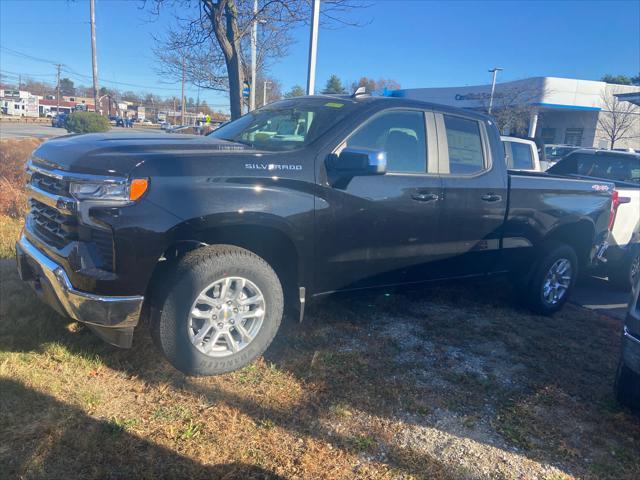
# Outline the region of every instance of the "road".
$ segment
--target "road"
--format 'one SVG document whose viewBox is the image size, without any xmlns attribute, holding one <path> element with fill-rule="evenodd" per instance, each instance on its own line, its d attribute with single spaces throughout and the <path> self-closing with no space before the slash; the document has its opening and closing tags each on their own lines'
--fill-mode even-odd
<svg viewBox="0 0 640 480">
<path fill-rule="evenodd" d="M 66 134 L 66 130 L 62 128 L 55 128 L 48 124 L 24 123 L 2 122 L 0 125 L 0 139 L 32 137 L 43 138 L 49 138 Z"/>
<path fill-rule="evenodd" d="M 20 123 L 6 122 L 0 123 L 0 139 L 34 137 L 46 139 L 67 134 L 66 130 L 62 128 L 56 128 L 48 124 Z M 117 128 L 112 128 L 111 132 L 143 133 L 164 134 L 163 130 L 150 128 L 135 128 L 131 129 Z"/>
<path fill-rule="evenodd" d="M 580 280 L 573 293 L 572 301 L 588 309 L 596 311 L 619 319 L 624 320 L 628 306 L 628 301 L 630 296 L 630 292 L 624 292 L 612 286 L 606 279 L 597 277 L 586 277 Z"/>
</svg>

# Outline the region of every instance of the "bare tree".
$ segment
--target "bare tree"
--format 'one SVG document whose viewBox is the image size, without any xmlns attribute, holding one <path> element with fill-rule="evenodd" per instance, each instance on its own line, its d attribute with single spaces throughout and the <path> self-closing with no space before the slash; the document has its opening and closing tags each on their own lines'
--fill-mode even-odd
<svg viewBox="0 0 640 480">
<path fill-rule="evenodd" d="M 159 60 L 159 72 L 178 80 L 184 75 L 188 82 L 202 88 L 228 92 L 232 119 L 238 118 L 242 112 L 242 90 L 249 66 L 247 61 L 252 23 L 257 20 L 261 26 L 257 51 L 257 70 L 264 75 L 270 63 L 285 55 L 293 40 L 291 34 L 293 28 L 307 22 L 310 17 L 310 2 L 306 0 L 260 0 L 257 13 L 253 14 L 253 0 L 149 0 L 153 13 L 159 14 L 163 5 L 172 4 L 180 13 L 175 26 L 162 38 L 157 39 L 155 53 Z M 354 8 L 362 5 L 355 0 L 323 0 L 321 14 L 325 23 L 357 24 L 345 20 L 345 15 Z"/>
<path fill-rule="evenodd" d="M 532 114 L 537 113 L 537 107 L 533 104 L 537 101 L 547 92 L 541 86 L 523 83 L 519 85 L 505 86 L 497 85 L 494 94 L 492 111 L 491 113 L 499 130 L 504 133 L 507 129 L 513 134 L 525 136 L 527 133 L 529 124 Z M 482 94 L 480 100 L 485 111 L 488 111 L 488 107 L 490 100 L 490 95 L 488 94 Z"/>
<path fill-rule="evenodd" d="M 351 86 L 353 91 L 360 87 L 365 87 L 368 92 L 380 91 L 389 90 L 397 90 L 401 88 L 399 83 L 392 79 L 385 79 L 381 78 L 377 81 L 372 78 L 364 76 L 360 78 L 357 82 L 353 82 Z"/>
<path fill-rule="evenodd" d="M 612 150 L 618 140 L 629 138 L 640 137 L 639 127 L 633 128 L 636 121 L 640 121 L 640 109 L 631 102 L 621 101 L 614 94 L 619 93 L 616 89 L 612 89 L 608 92 L 606 88 L 601 94 L 602 108 L 598 118 L 598 126 L 609 143 L 609 146 Z"/>
</svg>

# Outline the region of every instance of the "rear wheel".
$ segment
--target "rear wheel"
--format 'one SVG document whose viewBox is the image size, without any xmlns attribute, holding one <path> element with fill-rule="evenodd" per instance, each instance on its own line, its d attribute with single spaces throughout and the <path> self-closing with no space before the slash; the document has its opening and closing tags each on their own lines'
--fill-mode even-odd
<svg viewBox="0 0 640 480">
<path fill-rule="evenodd" d="M 281 284 L 276 274 L 264 260 L 247 250 L 231 246 L 220 245 L 200 248 L 187 254 L 182 258 L 169 278 L 166 297 L 161 307 L 153 316 L 152 331 L 156 343 L 173 366 L 184 373 L 194 375 L 215 375 L 242 368 L 264 352 L 273 339 L 281 323 L 283 308 L 283 296 Z"/>
<path fill-rule="evenodd" d="M 534 312 L 549 316 L 561 309 L 568 299 L 574 286 L 578 272 L 578 264 L 576 255 L 573 249 L 568 245 L 559 243 L 553 243 L 546 246 L 539 257 L 527 282 L 522 285 L 522 296 L 526 303 Z"/>
</svg>

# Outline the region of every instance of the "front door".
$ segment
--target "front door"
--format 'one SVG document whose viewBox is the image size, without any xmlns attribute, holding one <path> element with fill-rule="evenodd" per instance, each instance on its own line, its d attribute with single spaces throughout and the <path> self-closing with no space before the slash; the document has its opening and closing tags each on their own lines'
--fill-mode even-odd
<svg viewBox="0 0 640 480">
<path fill-rule="evenodd" d="M 385 151 L 387 155 L 387 173 L 383 175 L 354 177 L 346 186 L 319 188 L 316 207 L 316 291 L 321 292 L 396 284 L 423 280 L 429 278 L 429 264 L 432 259 L 432 248 L 439 222 L 442 193 L 441 181 L 435 170 L 437 166 L 437 147 L 433 113 L 416 110 L 394 109 L 381 112 L 356 129 L 336 150 L 346 147 L 362 147 Z"/>
</svg>

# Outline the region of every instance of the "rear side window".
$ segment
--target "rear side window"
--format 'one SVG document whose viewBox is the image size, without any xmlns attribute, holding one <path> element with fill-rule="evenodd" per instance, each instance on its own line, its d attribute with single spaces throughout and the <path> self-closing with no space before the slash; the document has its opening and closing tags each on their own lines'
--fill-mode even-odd
<svg viewBox="0 0 640 480">
<path fill-rule="evenodd" d="M 485 165 L 479 123 L 476 121 L 444 114 L 443 114 L 446 131 L 448 145 L 449 163 L 449 170 L 451 174 L 471 174 L 479 172 L 483 170 Z"/>
<path fill-rule="evenodd" d="M 409 173 L 426 173 L 426 167 L 427 163 L 424 114 L 417 111 L 394 111 L 381 114 L 358 129 L 346 142 L 346 147 L 361 147 L 385 151 L 387 155 L 387 168 L 388 172 Z"/>
<path fill-rule="evenodd" d="M 512 164 L 514 169 L 530 169 L 534 168 L 532 150 L 530 145 L 522 143 L 516 142 L 510 142 L 511 146 L 512 154 Z"/>
<path fill-rule="evenodd" d="M 640 183 L 640 157 L 632 155 L 596 154 L 573 153 L 569 155 L 550 170 L 553 173 L 570 174 L 574 174 L 616 181 Z"/>
</svg>

